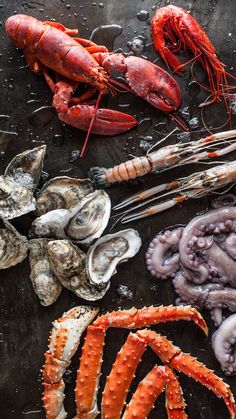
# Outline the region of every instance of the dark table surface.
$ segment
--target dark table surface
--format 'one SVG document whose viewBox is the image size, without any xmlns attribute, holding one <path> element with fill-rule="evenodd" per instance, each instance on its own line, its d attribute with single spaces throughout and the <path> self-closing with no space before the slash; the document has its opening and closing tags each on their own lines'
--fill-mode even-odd
<svg viewBox="0 0 236 419">
<path fill-rule="evenodd" d="M 84 132 L 62 124 L 49 107 L 34 113 L 39 107 L 51 105 L 52 95 L 43 78 L 32 73 L 26 66 L 21 52 L 16 50 L 4 32 L 5 19 L 14 13 L 28 14 L 43 20 L 56 19 L 68 27 L 79 28 L 81 37 L 89 38 L 93 30 L 101 25 L 117 24 L 121 27 L 107 27 L 96 32 L 94 40 L 116 50 L 121 47 L 124 52 L 129 52 L 128 42 L 139 36 L 146 46 L 141 54 L 163 66 L 152 46 L 149 21 L 138 20 L 137 13 L 144 9 L 152 17 L 155 8 L 165 5 L 170 1 L 136 0 L 106 0 L 102 2 L 89 0 L 39 0 L 35 1 L 17 0 L 0 0 L 0 32 L 0 64 L 0 159 L 1 173 L 15 154 L 44 143 L 48 145 L 44 169 L 44 178 L 62 175 L 86 177 L 89 168 L 95 166 L 111 166 L 126 160 L 131 155 L 144 155 L 139 143 L 145 136 L 153 136 L 153 141 L 161 138 L 176 126 L 160 112 L 153 109 L 142 100 L 129 93 L 115 98 L 109 96 L 104 99 L 104 106 L 123 110 L 137 116 L 141 124 L 129 133 L 111 138 L 92 136 L 84 159 L 77 158 L 85 137 Z M 42 307 L 33 291 L 29 277 L 29 264 L 26 258 L 21 264 L 0 273 L 1 334 L 0 419 L 40 419 L 45 417 L 41 402 L 42 392 L 40 370 L 43 364 L 51 322 L 68 309 L 83 302 L 64 288 L 58 301 L 52 307 Z M 143 245 L 138 255 L 118 268 L 118 273 L 112 278 L 110 290 L 99 304 L 102 310 L 136 307 L 174 303 L 175 297 L 170 281 L 160 282 L 150 276 L 145 267 L 144 256 L 150 241 L 158 231 L 175 224 L 186 224 L 194 214 L 207 208 L 210 201 L 205 199 L 190 201 L 180 207 L 129 226 L 137 228 L 142 237 Z M 207 31 L 221 58 L 230 70 L 234 64 L 236 32 L 235 24 L 236 14 L 233 0 L 182 0 L 172 2 L 190 10 Z M 210 328 L 210 335 L 207 340 L 194 324 L 184 322 L 162 325 L 154 328 L 166 335 L 185 351 L 197 357 L 229 383 L 236 395 L 235 378 L 225 378 L 214 356 L 211 346 L 211 337 L 214 327 L 209 314 L 203 312 Z M 187 404 L 187 413 L 191 419 L 207 418 L 222 419 L 230 417 L 223 402 L 202 386 L 181 374 L 180 378 Z M 164 175 L 149 175 L 131 184 L 117 185 L 109 190 L 113 205 L 132 192 L 178 176 L 183 173 L 183 168 Z M 187 69 L 184 79 L 177 78 L 182 87 L 183 99 L 182 108 L 185 118 L 197 117 L 200 121 L 198 129 L 202 127 L 198 106 L 204 96 L 202 92 L 195 96 L 191 83 L 191 75 Z M 110 330 L 107 334 L 107 342 L 104 354 L 103 374 L 101 380 L 101 387 L 118 351 L 129 332 L 123 330 Z M 71 418 L 74 412 L 74 390 L 76 370 L 79 358 L 79 351 L 66 374 L 66 408 Z M 208 126 L 219 126 L 225 117 L 222 106 L 209 107 L 205 115 Z M 157 360 L 149 349 L 145 354 L 132 387 L 148 372 Z M 20 233 L 27 234 L 33 216 L 28 215 L 13 221 Z M 163 394 L 158 400 L 150 417 L 166 418 Z M 119 284 L 127 285 L 133 294 L 133 299 L 126 299 L 119 296 L 116 290 Z M 196 166 L 187 168 L 184 173 L 202 169 Z M 201 134 L 195 130 L 191 138 L 198 138 Z M 178 141 L 177 136 L 173 136 L 170 141 Z M 123 229 L 118 224 L 113 231 Z M 205 76 L 200 69 L 200 77 Z M 232 119 L 233 127 L 236 121 Z"/>
</svg>

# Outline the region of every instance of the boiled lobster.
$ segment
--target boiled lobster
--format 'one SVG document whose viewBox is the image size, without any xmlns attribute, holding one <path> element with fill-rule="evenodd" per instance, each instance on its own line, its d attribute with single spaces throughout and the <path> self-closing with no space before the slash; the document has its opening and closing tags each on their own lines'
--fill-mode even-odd
<svg viewBox="0 0 236 419">
<path fill-rule="evenodd" d="M 146 60 L 132 56 L 126 57 L 120 53 L 109 53 L 106 47 L 97 45 L 91 41 L 69 36 L 77 34 L 78 30 L 71 30 L 56 22 L 42 22 L 30 16 L 24 15 L 13 15 L 7 19 L 5 27 L 8 35 L 18 48 L 23 49 L 27 62 L 32 70 L 37 73 L 41 70 L 54 94 L 53 105 L 58 113 L 59 119 L 75 127 L 98 134 L 113 135 L 125 132 L 135 126 L 137 122 L 133 116 L 109 109 L 97 109 L 98 105 L 94 107 L 94 101 L 89 105 L 96 88 L 100 93 L 100 97 L 109 91 L 114 92 L 120 84 L 109 76 L 110 72 L 114 70 L 124 73 L 129 89 L 144 99 L 156 108 L 166 112 L 170 112 L 178 109 L 181 102 L 181 96 L 180 89 L 176 81 L 165 70 Z M 75 98 L 73 95 L 79 83 L 86 83 L 91 86 L 79 97 Z M 47 72 L 49 68 L 56 73 L 57 78 L 55 83 Z"/>
</svg>

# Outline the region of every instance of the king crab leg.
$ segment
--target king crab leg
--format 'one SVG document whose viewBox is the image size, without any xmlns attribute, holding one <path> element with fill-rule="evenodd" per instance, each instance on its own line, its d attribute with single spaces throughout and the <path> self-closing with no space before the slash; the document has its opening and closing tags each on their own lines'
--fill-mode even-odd
<svg viewBox="0 0 236 419">
<path fill-rule="evenodd" d="M 128 310 L 123 310 L 111 312 L 97 318 L 89 328 L 85 340 L 77 376 L 76 391 L 75 389 L 77 409 L 76 419 L 95 418 L 97 413 L 96 401 L 96 397 L 98 389 L 98 380 L 102 363 L 102 357 L 104 342 L 106 331 L 109 327 L 126 328 L 131 330 L 149 326 L 152 324 L 156 324 L 165 322 L 182 320 L 193 321 L 207 334 L 208 330 L 205 321 L 197 310 L 189 306 L 181 306 L 177 307 L 171 306 L 164 306 L 156 307 L 150 306 L 139 310 L 135 308 Z"/>
<path fill-rule="evenodd" d="M 43 380 L 44 392 L 43 401 L 47 419 L 64 419 L 67 415 L 63 405 L 65 384 L 62 378 L 66 369 L 70 366 L 71 359 L 78 347 L 80 342 L 80 338 L 82 334 L 86 329 L 90 322 L 95 318 L 98 313 L 98 309 L 87 306 L 78 306 L 64 313 L 62 317 L 53 322 L 53 326 L 49 340 L 49 348 L 45 355 L 45 364 L 43 370 Z"/>
</svg>

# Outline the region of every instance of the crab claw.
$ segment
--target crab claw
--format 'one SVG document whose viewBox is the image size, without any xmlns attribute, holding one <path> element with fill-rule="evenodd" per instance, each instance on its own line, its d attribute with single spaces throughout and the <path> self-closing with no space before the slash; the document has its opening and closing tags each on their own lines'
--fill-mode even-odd
<svg viewBox="0 0 236 419">
<path fill-rule="evenodd" d="M 180 87 L 172 76 L 163 69 L 152 63 L 139 57 L 130 56 L 125 59 L 125 62 L 127 67 L 126 78 L 128 83 L 131 88 L 136 94 L 144 99 L 154 107 L 165 112 L 169 112 L 177 110 L 180 106 L 181 102 L 181 94 Z"/>
<path fill-rule="evenodd" d="M 93 124 L 91 132 L 97 134 L 102 135 L 106 135 L 110 136 L 119 134 L 128 131 L 137 125 L 137 120 L 133 116 L 117 111 L 109 109 L 99 108 L 96 113 L 96 117 Z M 86 131 L 88 131 L 90 124 L 92 118 L 94 114 L 94 106 L 84 105 L 76 105 L 68 108 L 66 112 L 59 112 L 58 116 L 60 120 L 72 126 L 80 129 Z"/>
</svg>

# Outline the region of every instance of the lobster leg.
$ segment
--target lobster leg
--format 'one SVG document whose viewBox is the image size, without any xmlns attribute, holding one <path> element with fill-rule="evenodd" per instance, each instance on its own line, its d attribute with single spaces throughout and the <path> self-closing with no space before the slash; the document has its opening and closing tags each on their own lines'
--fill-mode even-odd
<svg viewBox="0 0 236 419">
<path fill-rule="evenodd" d="M 176 377 L 171 369 L 166 366 L 157 366 L 156 364 L 153 368 L 139 384 L 131 400 L 127 406 L 122 419 L 142 419 L 146 419 L 153 408 L 154 403 L 166 386 L 166 407 L 169 419 L 186 419 L 187 417 L 184 411 L 185 403 L 182 394 L 182 390 Z"/>
<path fill-rule="evenodd" d="M 52 27 L 62 31 L 63 32 L 64 32 L 68 35 L 77 35 L 78 33 L 78 29 L 70 29 L 65 27 L 65 26 L 58 22 L 50 21 L 45 21 L 44 23 Z"/>
<path fill-rule="evenodd" d="M 229 385 L 225 384 L 222 379 L 217 376 L 203 364 L 188 354 L 182 353 L 180 349 L 174 345 L 164 337 L 152 331 L 145 329 L 147 330 L 138 331 L 137 335 L 141 338 L 145 339 L 146 343 L 154 350 L 163 362 L 168 364 L 171 367 L 193 378 L 198 381 L 216 394 L 216 396 L 223 399 L 231 415 L 231 419 L 235 418 L 236 408 L 234 398 L 231 392 Z"/>
</svg>

